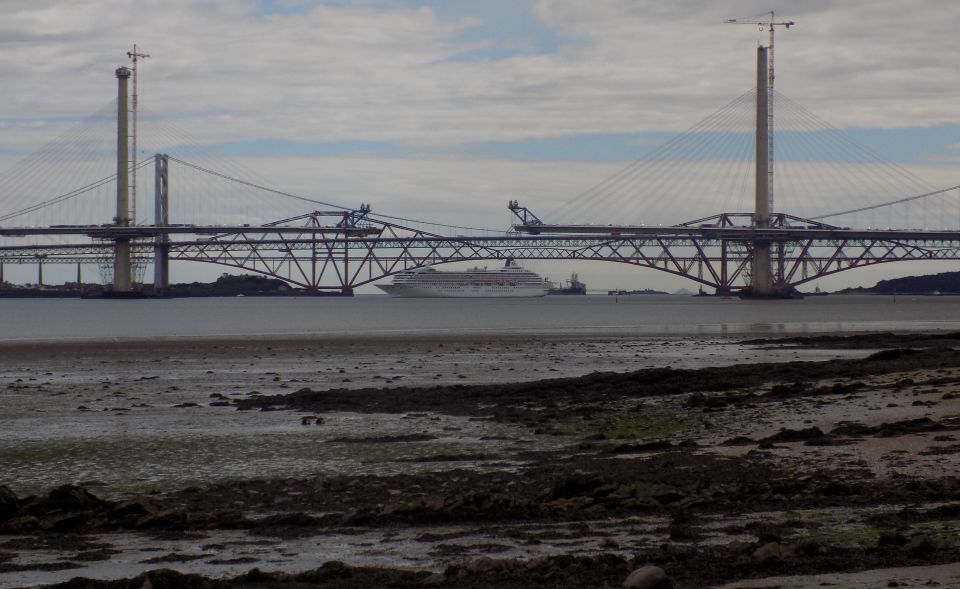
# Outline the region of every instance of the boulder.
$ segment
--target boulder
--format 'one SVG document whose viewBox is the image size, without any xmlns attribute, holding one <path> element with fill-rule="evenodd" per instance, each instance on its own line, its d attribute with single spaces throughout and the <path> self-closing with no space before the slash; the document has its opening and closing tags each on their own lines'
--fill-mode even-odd
<svg viewBox="0 0 960 589">
<path fill-rule="evenodd" d="M 133 527 L 137 529 L 185 529 L 187 522 L 187 515 L 184 511 L 178 510 L 167 510 L 146 515 L 140 518 L 134 523 Z"/>
<path fill-rule="evenodd" d="M 5 485 L 0 485 L 0 521 L 3 521 L 12 517 L 16 514 L 20 506 L 19 500 L 15 494 Z"/>
<path fill-rule="evenodd" d="M 880 533 L 878 540 L 878 546 L 897 546 L 897 547 L 906 545 L 909 541 L 907 537 L 902 532 L 896 531 L 884 531 Z"/>
<path fill-rule="evenodd" d="M 22 516 L 14 517 L 0 524 L 0 528 L 4 531 L 24 531 L 37 529 L 40 525 L 40 521 L 37 517 L 30 515 L 24 515 Z"/>
<path fill-rule="evenodd" d="M 89 510 L 98 511 L 108 506 L 107 502 L 100 499 L 89 492 L 85 488 L 73 485 L 62 485 L 51 490 L 48 495 L 46 502 L 46 507 L 49 511 L 58 509 L 66 511 Z"/>
<path fill-rule="evenodd" d="M 122 501 L 114 505 L 110 512 L 110 516 L 116 518 L 122 518 L 128 516 L 144 517 L 145 516 L 156 514 L 158 510 L 154 503 L 148 498 L 144 497 L 137 497 L 129 500 Z"/>
<path fill-rule="evenodd" d="M 933 536 L 925 534 L 920 534 L 911 538 L 903 547 L 904 550 L 914 555 L 925 556 L 940 549 L 942 544 Z"/>
<path fill-rule="evenodd" d="M 472 573 L 480 573 L 507 570 L 517 567 L 517 562 L 510 560 L 505 560 L 495 559 L 485 556 L 481 556 L 466 563 L 461 567 L 465 570 Z"/>
<path fill-rule="evenodd" d="M 789 550 L 781 544 L 777 542 L 769 542 L 769 543 L 762 545 L 753 552 L 753 558 L 760 561 L 765 561 L 777 559 L 781 559 L 789 555 Z"/>
<path fill-rule="evenodd" d="M 624 589 L 647 589 L 664 588 L 669 586 L 669 582 L 665 571 L 659 567 L 655 566 L 645 566 L 633 571 L 626 579 L 623 584 Z"/>
<path fill-rule="evenodd" d="M 57 514 L 49 516 L 40 521 L 40 527 L 45 530 L 60 531 L 74 531 L 80 529 L 89 521 L 90 517 L 88 512 L 72 512 L 74 513 Z"/>
</svg>

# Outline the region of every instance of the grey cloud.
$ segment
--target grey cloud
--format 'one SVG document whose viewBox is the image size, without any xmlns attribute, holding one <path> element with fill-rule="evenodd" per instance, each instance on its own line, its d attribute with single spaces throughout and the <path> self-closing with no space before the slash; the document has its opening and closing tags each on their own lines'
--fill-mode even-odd
<svg viewBox="0 0 960 589">
<path fill-rule="evenodd" d="M 12 32 L 0 57 L 0 79 L 12 92 L 0 109 L 0 118 L 85 115 L 113 95 L 112 71 L 135 40 L 152 56 L 143 66 L 143 106 L 157 116 L 188 121 L 197 134 L 213 142 L 266 138 L 308 141 L 372 140 L 438 146 L 601 133 L 683 130 L 753 85 L 753 44 L 766 35 L 747 26 L 722 25 L 723 19 L 761 13 L 767 3 L 749 0 L 728 2 L 624 0 L 541 0 L 534 6 L 537 19 L 557 32 L 561 47 L 555 54 L 521 54 L 508 59 L 460 61 L 450 59 L 478 45 L 461 41 L 459 35 L 475 20 L 443 21 L 429 8 L 409 9 L 395 2 L 353 2 L 338 6 L 308 3 L 305 13 L 252 18 L 255 2 L 150 1 L 132 5 L 121 0 L 43 1 L 11 0 L 5 26 Z M 932 125 L 959 120 L 957 61 L 960 43 L 949 27 L 960 20 L 960 4 L 923 0 L 907 13 L 898 2 L 855 0 L 842 3 L 814 1 L 789 6 L 798 27 L 777 34 L 778 90 L 838 125 L 881 126 Z"/>
</svg>

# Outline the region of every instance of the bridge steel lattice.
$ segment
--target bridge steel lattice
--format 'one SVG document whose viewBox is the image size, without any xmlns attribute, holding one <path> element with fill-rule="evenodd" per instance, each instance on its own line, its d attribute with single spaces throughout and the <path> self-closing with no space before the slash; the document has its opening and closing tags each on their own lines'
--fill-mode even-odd
<svg viewBox="0 0 960 589">
<path fill-rule="evenodd" d="M 960 260 L 960 232 L 917 232 L 893 230 L 861 230 L 836 227 L 775 213 L 769 228 L 749 226 L 752 213 L 724 214 L 670 227 L 609 227 L 528 225 L 516 227 L 524 232 L 478 237 L 448 237 L 369 216 L 369 208 L 356 212 L 315 212 L 274 224 L 253 227 L 219 228 L 140 226 L 134 227 L 56 228 L 57 234 L 84 234 L 95 241 L 61 245 L 6 246 L 0 249 L 0 261 L 7 263 L 103 263 L 112 257 L 116 231 L 130 238 L 132 254 L 140 263 L 152 260 L 160 242 L 170 260 L 212 263 L 267 275 L 309 290 L 352 292 L 354 288 L 381 280 L 403 270 L 444 263 L 504 259 L 605 261 L 661 271 L 692 280 L 719 293 L 732 293 L 749 285 L 755 242 L 770 244 L 774 286 L 786 290 L 837 272 L 888 262 L 912 260 Z M 0 230 L 0 234 L 32 235 L 46 230 Z"/>
</svg>

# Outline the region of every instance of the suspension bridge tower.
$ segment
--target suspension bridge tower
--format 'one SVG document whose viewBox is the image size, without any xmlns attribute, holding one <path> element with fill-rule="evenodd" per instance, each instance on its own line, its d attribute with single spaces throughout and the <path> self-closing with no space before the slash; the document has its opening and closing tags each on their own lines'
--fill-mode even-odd
<svg viewBox="0 0 960 589">
<path fill-rule="evenodd" d="M 129 136 L 128 119 L 129 109 L 127 84 L 132 72 L 128 67 L 118 67 L 115 73 L 118 83 L 117 172 L 116 215 L 113 222 L 116 227 L 127 227 L 131 225 L 129 197 Z M 132 293 L 132 266 L 130 237 L 119 235 L 114 238 L 114 262 L 113 293 L 120 296 Z"/>
<path fill-rule="evenodd" d="M 755 17 L 744 19 L 728 19 L 727 24 L 749 24 L 759 26 L 760 31 L 768 30 L 768 47 L 758 46 L 756 105 L 755 205 L 753 227 L 769 229 L 773 207 L 774 187 L 773 182 L 774 166 L 774 111 L 773 107 L 775 75 L 774 58 L 775 27 L 782 26 L 789 28 L 797 23 L 793 21 L 777 20 L 775 12 L 770 11 L 767 20 L 759 20 Z M 779 266 L 776 273 L 778 280 L 774 280 L 771 245 L 770 240 L 754 240 L 752 253 L 750 295 L 758 297 L 768 297 L 786 294 L 777 291 L 782 288 L 783 269 Z"/>
<path fill-rule="evenodd" d="M 769 127 L 768 123 L 769 101 L 767 67 L 768 48 L 759 46 L 757 54 L 756 134 L 755 177 L 755 208 L 753 225 L 758 228 L 768 228 L 770 224 L 770 209 L 771 203 L 769 177 L 770 164 L 769 151 Z M 758 240 L 753 243 L 751 283 L 750 287 L 752 296 L 768 297 L 774 294 L 774 288 L 771 261 L 771 241 Z"/>
</svg>

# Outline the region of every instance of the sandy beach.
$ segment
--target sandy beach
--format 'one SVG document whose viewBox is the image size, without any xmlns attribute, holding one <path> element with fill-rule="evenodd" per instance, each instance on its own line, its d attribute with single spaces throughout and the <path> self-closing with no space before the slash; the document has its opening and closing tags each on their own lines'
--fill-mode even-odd
<svg viewBox="0 0 960 589">
<path fill-rule="evenodd" d="M 955 476 L 960 450 L 960 335 L 874 335 L 766 340 L 560 336 L 196 338 L 0 344 L 0 398 L 5 406 L 0 453 L 0 586 L 112 587 L 110 579 L 157 586 L 259 586 L 620 587 L 633 570 L 659 566 L 673 587 L 960 586 L 960 480 Z"/>
</svg>

